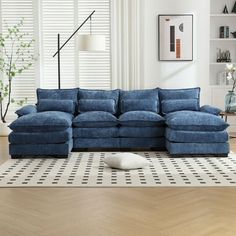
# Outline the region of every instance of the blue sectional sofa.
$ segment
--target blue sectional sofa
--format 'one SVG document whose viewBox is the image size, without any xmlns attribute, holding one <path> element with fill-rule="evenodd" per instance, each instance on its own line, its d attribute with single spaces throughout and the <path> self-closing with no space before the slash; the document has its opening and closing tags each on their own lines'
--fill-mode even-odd
<svg viewBox="0 0 236 236">
<path fill-rule="evenodd" d="M 122 90 L 99 90 L 79 89 L 75 88 L 73 89 L 37 89 L 37 104 L 25 106 L 17 111 L 18 118 L 10 124 L 11 132 L 9 136 L 9 150 L 12 158 L 18 158 L 28 156 L 48 156 L 67 157 L 71 150 L 80 150 L 86 148 L 105 148 L 120 149 L 124 148 L 135 149 L 140 148 L 162 150 L 167 150 L 171 155 L 188 154 L 215 154 L 221 156 L 227 156 L 229 152 L 228 135 L 226 129 L 229 126 L 219 116 L 220 109 L 209 106 L 199 106 L 200 88 L 180 89 L 153 89 L 126 91 Z"/>
</svg>

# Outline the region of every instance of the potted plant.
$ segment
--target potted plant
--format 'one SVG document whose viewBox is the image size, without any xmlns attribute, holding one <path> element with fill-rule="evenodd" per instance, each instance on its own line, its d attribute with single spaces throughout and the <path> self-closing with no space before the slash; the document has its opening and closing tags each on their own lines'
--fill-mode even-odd
<svg viewBox="0 0 236 236">
<path fill-rule="evenodd" d="M 232 89 L 227 92 L 225 99 L 225 110 L 227 113 L 231 113 L 236 112 L 236 93 L 235 95 L 236 80 L 234 76 L 235 70 L 236 72 L 236 67 L 232 64 L 227 64 L 225 69 L 227 74 L 227 79 L 233 81 Z"/>
<path fill-rule="evenodd" d="M 18 100 L 13 97 L 12 90 L 12 84 L 17 77 L 17 76 L 21 74 L 26 70 L 30 68 L 35 60 L 33 49 L 34 43 L 34 39 L 29 40 L 25 38 L 30 36 L 26 33 L 22 32 L 23 18 L 16 24 L 10 27 L 5 21 L 6 33 L 0 35 L 0 135 L 7 135 L 8 131 L 8 126 L 6 118 L 11 104 L 14 103 L 20 106 L 26 102 L 27 102 L 27 98 L 22 99 Z"/>
</svg>

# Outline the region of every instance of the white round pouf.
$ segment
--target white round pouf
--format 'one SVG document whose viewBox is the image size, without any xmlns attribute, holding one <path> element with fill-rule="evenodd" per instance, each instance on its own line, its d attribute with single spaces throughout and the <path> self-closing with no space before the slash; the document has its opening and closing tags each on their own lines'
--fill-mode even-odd
<svg viewBox="0 0 236 236">
<path fill-rule="evenodd" d="M 116 154 L 112 154 L 106 157 L 105 157 L 104 161 L 109 167 L 118 169 L 127 170 L 134 169 L 143 168 L 150 165 L 150 162 L 145 158 L 139 155 L 131 153 L 118 153 Z"/>
</svg>

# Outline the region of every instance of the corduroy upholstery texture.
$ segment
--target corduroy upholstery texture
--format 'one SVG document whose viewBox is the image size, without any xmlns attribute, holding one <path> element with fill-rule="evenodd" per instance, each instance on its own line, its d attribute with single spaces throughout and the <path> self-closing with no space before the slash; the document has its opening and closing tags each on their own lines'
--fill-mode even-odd
<svg viewBox="0 0 236 236">
<path fill-rule="evenodd" d="M 50 155 L 64 156 L 69 154 L 72 149 L 76 150 L 82 148 L 151 148 L 161 150 L 167 149 L 170 154 L 226 154 L 229 152 L 228 135 L 225 129 L 229 126 L 218 115 L 221 110 L 207 105 L 200 107 L 200 103 L 199 98 L 200 88 L 180 89 L 158 89 L 153 89 L 126 91 L 122 90 L 63 89 L 61 90 L 55 89 L 37 89 L 38 102 L 37 107 L 29 105 L 22 108 L 17 111 L 19 118 L 14 121 L 9 127 L 14 131 L 9 135 L 10 149 L 10 154 L 14 156 L 27 156 Z"/>
</svg>

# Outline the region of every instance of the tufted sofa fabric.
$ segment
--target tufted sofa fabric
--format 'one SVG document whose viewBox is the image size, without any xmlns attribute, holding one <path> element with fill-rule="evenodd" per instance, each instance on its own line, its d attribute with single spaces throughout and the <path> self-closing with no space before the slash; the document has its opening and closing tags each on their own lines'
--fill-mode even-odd
<svg viewBox="0 0 236 236">
<path fill-rule="evenodd" d="M 77 88 L 69 89 L 37 89 L 37 96 L 38 100 L 36 105 L 28 105 L 16 111 L 18 118 L 9 125 L 12 131 L 9 136 L 10 148 L 10 153 L 13 158 L 17 158 L 27 156 L 50 156 L 67 157 L 71 151 L 83 148 L 113 148 L 117 149 L 128 148 L 135 149 L 140 148 L 162 150 L 167 150 L 171 155 L 184 154 L 214 154 L 226 156 L 229 152 L 228 135 L 226 128 L 229 126 L 219 116 L 220 109 L 207 105 L 200 107 L 200 88 L 179 89 L 162 89 L 158 88 L 152 89 L 126 91 L 118 89 L 114 90 L 104 90 L 82 89 Z"/>
</svg>

